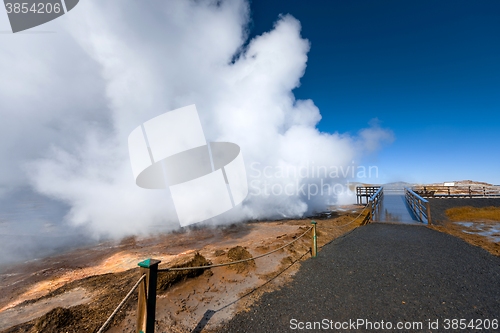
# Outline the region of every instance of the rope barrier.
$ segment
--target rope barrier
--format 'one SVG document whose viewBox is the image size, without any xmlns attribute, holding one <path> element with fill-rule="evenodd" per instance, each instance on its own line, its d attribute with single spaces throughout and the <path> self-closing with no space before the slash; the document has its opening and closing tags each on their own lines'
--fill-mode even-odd
<svg viewBox="0 0 500 333">
<path fill-rule="evenodd" d="M 292 241 L 274 250 L 267 253 L 250 258 L 226 263 L 209 265 L 205 266 L 188 267 L 170 268 L 166 268 L 158 269 L 158 272 L 179 271 L 187 270 L 202 269 L 206 269 L 210 268 L 227 266 L 248 261 L 260 258 L 268 255 L 278 251 L 290 245 L 307 234 L 313 227 L 310 227 L 302 234 L 298 237 Z M 360 217 L 367 208 L 367 205 L 360 213 L 358 216 L 348 223 L 340 226 L 334 226 L 337 227 L 343 227 L 353 223 Z"/>
<path fill-rule="evenodd" d="M 236 300 L 232 302 L 227 304 L 220 308 L 214 311 L 218 312 L 234 304 L 244 298 L 248 296 L 257 290 L 263 287 L 278 277 L 287 270 L 309 253 L 311 253 L 311 249 L 308 250 L 308 251 L 302 254 L 299 258 L 295 259 L 292 263 L 277 274 L 273 277 L 259 286 L 253 289 L 245 294 L 241 296 Z"/>
<path fill-rule="evenodd" d="M 145 279 L 146 275 L 142 275 L 141 277 L 132 288 L 122 301 L 113 312 L 102 326 L 97 333 L 103 333 L 113 318 L 125 303 L 136 289 L 141 282 Z"/>
<path fill-rule="evenodd" d="M 368 207 L 369 206 L 365 206 L 358 216 L 351 221 L 346 224 L 339 226 L 334 226 L 338 228 L 340 227 L 343 227 L 351 224 L 357 220 L 363 213 Z"/>
<path fill-rule="evenodd" d="M 314 227 L 310 227 L 302 234 L 296 238 L 292 241 L 274 250 L 267 253 L 250 258 L 231 262 L 227 263 L 210 265 L 206 266 L 189 267 L 179 268 L 172 268 L 158 269 L 158 272 L 179 271 L 185 270 L 204 269 L 215 267 L 219 267 L 231 265 L 252 260 L 260 258 L 269 255 L 282 249 L 290 245 L 298 240 L 307 234 Z M 145 279 L 146 275 L 142 275 L 141 277 L 132 288 L 113 312 L 102 326 L 97 333 L 103 333 L 114 317 L 123 306 L 137 288 L 141 282 Z M 305 252 L 307 253 L 311 251 Z M 301 258 L 305 255 L 304 254 Z"/>
<path fill-rule="evenodd" d="M 274 250 L 267 253 L 250 258 L 235 261 L 226 263 L 209 265 L 208 266 L 186 267 L 172 268 L 168 268 L 158 269 L 158 272 L 179 271 L 188 270 L 200 269 L 204 269 L 216 267 L 220 267 L 227 266 L 248 261 L 260 258 L 268 255 L 278 251 L 290 245 L 298 240 L 307 234 L 314 227 L 310 227 L 302 234 L 298 237 L 292 241 Z"/>
<path fill-rule="evenodd" d="M 314 228 L 311 226 L 303 233 L 299 236 L 293 240 L 276 249 L 271 251 L 251 258 L 234 261 L 225 263 L 208 265 L 207 266 L 185 267 L 178 267 L 158 269 L 157 271 L 160 272 L 179 271 L 201 269 L 206 269 L 210 268 L 227 266 L 245 262 L 257 259 L 264 257 L 281 250 L 289 246 L 303 237 Z M 102 326 L 96 333 L 104 333 L 106 328 L 111 322 L 114 317 L 123 306 L 137 288 L 141 282 L 145 279 L 146 275 L 142 275 L 132 288 L 120 303 Z M 358 216 L 348 223 L 340 226 L 334 226 L 337 227 L 344 227 L 355 222 L 365 211 L 368 207 L 367 205 L 359 214 Z M 300 260 L 303 256 L 311 251 L 311 250 L 303 254 L 298 260 Z"/>
<path fill-rule="evenodd" d="M 245 262 L 253 260 L 258 259 L 271 254 L 283 249 L 289 246 L 303 237 L 310 231 L 314 228 L 310 226 L 306 231 L 299 236 L 293 240 L 276 249 L 271 251 L 251 258 L 234 261 L 225 263 L 208 265 L 206 266 L 186 267 L 168 268 L 158 269 L 158 272 L 181 271 L 185 270 L 206 269 L 210 268 L 227 266 Z M 142 275 L 141 277 L 132 288 L 113 312 L 102 326 L 97 333 L 103 333 L 106 328 L 114 317 L 123 306 L 137 288 L 141 282 L 145 279 L 146 275 Z M 367 205 L 359 214 L 358 216 L 348 223 L 340 226 L 334 226 L 337 227 L 343 227 L 353 223 L 360 217 L 367 208 Z M 298 259 L 303 257 L 305 254 Z M 309 253 L 309 251 L 305 253 Z"/>
</svg>

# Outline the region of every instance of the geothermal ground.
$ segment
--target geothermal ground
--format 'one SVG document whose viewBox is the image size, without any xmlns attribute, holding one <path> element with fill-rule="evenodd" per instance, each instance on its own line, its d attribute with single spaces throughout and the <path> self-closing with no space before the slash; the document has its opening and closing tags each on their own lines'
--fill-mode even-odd
<svg viewBox="0 0 500 333">
<path fill-rule="evenodd" d="M 462 239 L 470 244 L 480 247 L 497 256 L 500 256 L 500 198 L 484 198 L 462 199 L 433 199 L 429 199 L 433 216 L 433 229 L 453 235 Z M 469 216 L 463 219 L 451 220 L 446 213 L 453 209 L 470 207 L 482 209 L 488 209 L 488 207 L 494 209 L 497 215 L 487 218 Z"/>
<path fill-rule="evenodd" d="M 42 260 L 29 262 L 4 270 L 0 276 L 0 332 L 96 332 L 139 278 L 137 263 L 147 258 L 154 258 L 162 261 L 160 267 L 205 265 L 209 263 L 221 263 L 262 254 L 273 250 L 295 239 L 310 227 L 310 219 L 267 222 L 253 222 L 216 228 L 201 227 L 155 237 L 125 239 L 119 243 L 105 243 L 94 247 L 84 248 Z M 244 311 L 265 292 L 278 288 L 290 280 L 299 267 L 301 261 L 310 258 L 311 237 L 309 233 L 292 245 L 270 255 L 245 264 L 203 270 L 161 273 L 158 280 L 157 319 L 158 332 L 177 332 L 212 331 L 239 312 Z M 364 214 L 350 224 L 363 209 L 358 206 L 347 206 L 317 217 L 319 247 L 360 225 Z M 119 332 L 135 330 L 137 296 L 135 292 L 124 309 L 118 313 L 107 332 Z"/>
<path fill-rule="evenodd" d="M 252 222 L 215 228 L 207 227 L 197 227 L 174 233 L 145 238 L 127 238 L 118 243 L 106 243 L 11 267 L 0 274 L 0 333 L 27 332 L 96 332 L 139 278 L 137 263 L 147 258 L 161 259 L 160 268 L 176 266 L 196 266 L 221 263 L 252 257 L 274 250 L 294 240 L 310 228 L 310 219 L 268 222 Z M 279 289 L 293 279 L 302 261 L 310 258 L 311 235 L 307 234 L 291 245 L 268 256 L 243 264 L 200 270 L 160 273 L 158 280 L 157 315 L 157 332 L 214 332 L 237 314 L 246 311 L 267 292 Z M 500 246 L 498 240 L 499 221 L 474 220 L 457 222 L 447 220 L 446 211 L 452 207 L 473 206 L 491 206 L 500 207 L 499 199 L 483 201 L 472 199 L 437 199 L 430 202 L 436 223 L 431 228 L 456 236 L 495 255 L 500 255 Z M 314 218 L 317 222 L 319 247 L 359 226 L 365 215 L 360 206 L 346 206 Z M 107 332 L 113 333 L 135 331 L 137 296 L 135 291 L 133 296 L 112 322 Z"/>
</svg>

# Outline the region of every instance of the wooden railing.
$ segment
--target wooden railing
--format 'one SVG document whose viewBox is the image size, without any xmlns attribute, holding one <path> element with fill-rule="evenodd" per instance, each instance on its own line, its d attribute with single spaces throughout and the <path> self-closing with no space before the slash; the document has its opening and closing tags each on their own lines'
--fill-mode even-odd
<svg viewBox="0 0 500 333">
<path fill-rule="evenodd" d="M 381 187 L 382 186 L 357 186 L 356 189 L 357 200 L 357 204 L 363 204 L 363 198 L 367 198 L 365 199 L 367 205 L 369 202 L 369 198 L 373 196 Z"/>
<path fill-rule="evenodd" d="M 421 197 L 426 198 L 465 198 L 488 197 L 500 197 L 500 186 L 415 186 L 412 190 Z"/>
<path fill-rule="evenodd" d="M 428 200 L 423 198 L 412 190 L 408 188 L 405 188 L 405 198 L 407 203 L 415 217 L 421 222 L 426 221 L 428 225 L 432 225 L 431 213 L 430 206 Z"/>
</svg>

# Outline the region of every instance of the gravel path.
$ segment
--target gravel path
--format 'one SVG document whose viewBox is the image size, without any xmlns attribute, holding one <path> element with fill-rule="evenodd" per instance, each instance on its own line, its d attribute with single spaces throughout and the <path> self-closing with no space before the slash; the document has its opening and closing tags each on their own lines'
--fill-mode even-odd
<svg viewBox="0 0 500 333">
<path fill-rule="evenodd" d="M 266 294 L 250 310 L 235 317 L 220 332 L 316 332 L 330 329 L 299 330 L 299 322 L 330 321 L 341 323 L 351 320 L 364 319 L 374 324 L 384 322 L 385 327 L 391 323 L 393 327 L 385 332 L 416 332 L 461 331 L 457 330 L 445 330 L 446 319 L 467 319 L 467 325 L 473 319 L 476 326 L 480 319 L 500 319 L 500 259 L 477 247 L 472 246 L 455 237 L 420 226 L 376 223 L 359 228 L 327 245 L 321 250 L 317 258 L 305 261 L 292 282 L 280 290 Z M 395 326 L 400 322 L 416 322 L 414 329 L 398 330 Z M 366 331 L 366 326 L 359 325 L 358 330 L 334 329 L 330 331 Z M 438 320 L 439 329 L 428 329 L 429 320 L 434 323 Z M 460 332 L 474 331 L 470 327 Z M 417 325 L 422 322 L 422 329 Z"/>
</svg>

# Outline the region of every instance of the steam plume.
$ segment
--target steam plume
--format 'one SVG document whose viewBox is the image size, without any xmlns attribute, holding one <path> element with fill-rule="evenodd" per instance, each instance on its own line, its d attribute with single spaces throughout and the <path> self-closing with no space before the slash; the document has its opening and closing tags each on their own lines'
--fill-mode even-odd
<svg viewBox="0 0 500 333">
<path fill-rule="evenodd" d="M 248 41 L 249 7 L 247 1 L 170 1 L 154 3 L 86 0 L 70 14 L 47 25 L 48 29 L 58 30 L 56 34 L 25 36 L 8 41 L 8 47 L 0 49 L 0 108 L 4 118 L 0 130 L 8 140 L 0 145 L 1 167 L 0 184 L 4 190 L 30 184 L 40 193 L 65 203 L 71 208 L 65 219 L 74 225 L 86 225 L 97 235 L 121 236 L 140 232 L 152 226 L 161 225 L 171 230 L 179 226 L 168 192 L 141 189 L 134 184 L 127 150 L 127 136 L 139 124 L 169 110 L 192 104 L 197 104 L 207 140 L 235 142 L 241 147 L 247 168 L 251 194 L 242 205 L 213 221 L 219 223 L 259 218 L 293 217 L 324 208 L 338 199 L 337 195 L 312 195 L 300 190 L 342 183 L 349 175 L 325 178 L 320 175 L 300 175 L 298 170 L 354 167 L 352 161 L 378 148 L 382 142 L 392 141 L 392 134 L 376 125 L 360 131 L 358 136 L 320 132 L 316 127 L 322 116 L 312 100 L 296 100 L 293 93 L 305 71 L 310 43 L 300 35 L 301 24 L 289 14 L 279 17 L 271 31 Z M 279 174 L 279 170 L 288 170 L 287 174 Z M 18 170 L 21 164 L 25 173 Z"/>
</svg>

